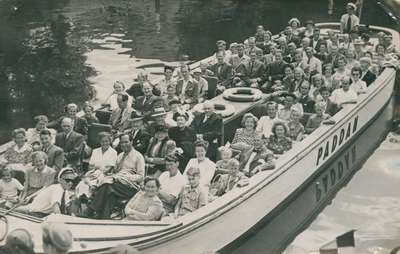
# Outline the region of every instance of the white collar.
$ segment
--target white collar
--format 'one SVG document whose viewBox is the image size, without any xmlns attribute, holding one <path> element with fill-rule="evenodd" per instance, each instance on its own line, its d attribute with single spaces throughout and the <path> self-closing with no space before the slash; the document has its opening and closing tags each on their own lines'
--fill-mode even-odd
<svg viewBox="0 0 400 254">
<path fill-rule="evenodd" d="M 21 153 L 26 151 L 29 147 L 28 143 L 25 142 L 24 146 L 20 149 L 18 151 L 18 146 L 17 144 L 13 147 L 14 151 Z"/>
</svg>

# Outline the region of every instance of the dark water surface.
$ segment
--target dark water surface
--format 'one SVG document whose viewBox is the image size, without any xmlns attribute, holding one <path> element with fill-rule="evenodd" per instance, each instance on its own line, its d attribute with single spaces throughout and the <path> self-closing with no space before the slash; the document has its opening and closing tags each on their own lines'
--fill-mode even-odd
<svg viewBox="0 0 400 254">
<path fill-rule="evenodd" d="M 46 114 L 51 121 L 63 114 L 63 108 L 67 103 L 74 102 L 81 106 L 86 101 L 102 101 L 112 90 L 112 85 L 115 80 L 122 80 L 128 87 L 137 75 L 141 65 L 172 61 L 176 64 L 187 56 L 189 60 L 199 60 L 209 56 L 215 52 L 215 42 L 221 38 L 229 44 L 233 42 L 242 42 L 247 38 L 255 34 L 256 26 L 261 24 L 274 34 L 284 29 L 291 18 L 296 17 L 303 23 L 308 20 L 319 22 L 338 22 L 345 11 L 346 1 L 335 1 L 333 15 L 327 15 L 328 1 L 322 0 L 305 1 L 297 0 L 242 1 L 236 0 L 222 0 L 218 1 L 206 0 L 85 0 L 31 0 L 25 2 L 6 20 L 0 22 L 0 144 L 10 140 L 12 130 L 19 127 L 33 127 L 32 120 L 35 115 Z M 391 147 L 390 151 L 378 149 L 360 172 L 370 181 L 385 181 L 389 178 L 399 184 L 399 164 L 396 160 L 400 147 Z M 361 22 L 399 30 L 399 26 L 372 0 L 364 0 Z M 315 245 L 320 242 L 315 240 L 320 228 L 311 226 L 311 234 L 306 232 L 298 237 L 287 253 L 306 253 L 310 240 Z M 356 178 L 346 188 L 355 188 L 356 194 L 345 192 L 351 196 L 349 203 L 367 199 L 357 188 L 362 181 Z M 398 198 L 399 189 L 387 188 L 378 193 L 377 197 L 390 201 L 395 192 Z M 372 171 L 377 162 L 395 172 L 394 176 L 380 171 Z M 352 220 L 340 209 L 334 209 L 334 214 L 338 216 L 332 220 Z M 366 221 L 377 220 L 389 214 L 377 213 Z M 150 77 L 158 77 L 161 70 L 157 70 Z M 363 209 L 374 209 L 365 202 Z M 340 204 L 342 200 L 339 196 L 333 201 Z M 326 218 L 325 211 L 316 219 Z M 399 218 L 396 214 L 396 225 L 399 225 Z M 328 234 L 333 235 L 341 231 L 337 230 Z"/>
</svg>

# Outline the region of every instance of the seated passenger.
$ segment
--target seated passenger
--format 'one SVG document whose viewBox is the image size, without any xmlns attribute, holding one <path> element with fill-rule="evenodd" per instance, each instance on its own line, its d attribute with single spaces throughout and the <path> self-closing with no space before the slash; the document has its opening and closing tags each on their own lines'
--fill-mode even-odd
<svg viewBox="0 0 400 254">
<path fill-rule="evenodd" d="M 317 104 L 316 102 L 315 109 L 316 113 L 309 117 L 305 130 L 306 134 L 310 134 L 316 130 L 323 122 L 330 119 L 331 118 L 330 115 L 324 113 L 324 103 L 322 102 L 318 102 Z"/>
<path fill-rule="evenodd" d="M 176 94 L 179 98 L 181 103 L 185 109 L 189 110 L 189 109 L 193 108 L 194 105 L 198 103 L 199 89 L 199 83 L 195 80 L 194 80 L 190 74 L 190 67 L 186 65 L 182 65 L 181 68 L 181 72 L 183 76 L 183 78 L 179 80 L 178 81 L 176 88 Z"/>
<path fill-rule="evenodd" d="M 140 185 L 143 180 L 145 169 L 145 164 L 143 156 L 132 147 L 133 139 L 132 135 L 126 133 L 120 134 L 120 143 L 123 153 L 119 154 L 115 165 L 115 169 L 112 175 L 106 177 L 104 181 L 98 184 L 102 186 L 98 190 L 92 202 L 86 210 L 77 214 L 78 217 L 91 217 L 96 212 L 99 218 L 110 219 L 117 198 L 127 199 L 127 198 L 131 199 L 138 191 L 140 189 Z"/>
<path fill-rule="evenodd" d="M 300 21 L 296 18 L 292 18 L 288 23 L 292 29 L 292 34 L 296 36 L 300 36 L 299 35 L 301 32 L 300 25 Z M 287 37 L 287 34 L 286 35 Z"/>
<path fill-rule="evenodd" d="M 179 162 L 177 156 L 173 155 L 169 155 L 165 157 L 166 165 L 166 171 L 160 175 L 159 179 L 161 186 L 158 191 L 158 196 L 161 200 L 164 208 L 164 216 L 174 212 L 174 208 L 179 198 L 180 193 L 186 184 L 186 180 L 179 170 Z"/>
<path fill-rule="evenodd" d="M 333 66 L 330 64 L 325 64 L 323 67 L 323 71 L 322 73 L 324 77 L 326 87 L 327 87 L 330 92 L 334 90 L 335 90 L 335 88 L 339 86 L 339 80 L 337 80 L 335 79 Z"/>
<path fill-rule="evenodd" d="M 38 151 L 42 151 L 47 155 L 46 164 L 49 167 L 53 168 L 57 173 L 60 172 L 61 168 L 63 167 L 64 159 L 64 154 L 63 149 L 51 143 L 53 138 L 51 132 L 46 129 L 40 132 L 40 138 L 41 146 L 36 150 Z"/>
<path fill-rule="evenodd" d="M 314 51 L 312 47 L 307 47 L 306 52 L 307 60 L 306 62 L 309 66 L 310 64 L 310 70 L 311 74 L 315 74 L 320 73 L 318 74 L 322 73 L 322 66 L 321 62 L 318 58 L 314 57 Z"/>
<path fill-rule="evenodd" d="M 177 81 L 177 79 L 173 77 L 174 68 L 166 65 L 165 67 L 164 65 L 164 75 L 165 77 L 159 81 L 155 88 L 161 92 L 161 96 L 167 95 L 167 90 L 170 85 L 171 85 L 174 87 L 176 87 L 178 79 Z"/>
<path fill-rule="evenodd" d="M 262 42 L 264 40 L 263 35 L 264 35 L 264 31 L 265 31 L 263 26 L 262 25 L 258 25 L 257 27 L 257 31 L 254 37 L 256 39 L 256 43 Z"/>
<path fill-rule="evenodd" d="M 136 113 L 138 112 L 132 112 L 131 116 L 129 120 L 131 124 L 131 130 L 130 134 L 132 135 L 133 139 L 132 145 L 135 150 L 139 152 L 143 155 L 145 154 L 148 148 L 150 140 L 151 137 L 149 133 L 144 130 L 143 125 L 143 118 Z"/>
<path fill-rule="evenodd" d="M 300 110 L 299 111 L 298 107 L 292 107 L 291 113 L 291 117 L 287 124 L 288 128 L 288 131 L 287 136 L 292 140 L 292 144 L 294 144 L 296 142 L 300 142 L 303 138 L 305 131 L 304 127 L 299 121 L 302 116 Z"/>
<path fill-rule="evenodd" d="M 164 125 L 159 125 L 155 127 L 155 136 L 150 139 L 150 143 L 147 151 L 144 157 L 146 163 L 148 167 L 147 175 L 155 175 L 157 177 L 163 172 L 165 171 L 165 157 L 168 155 L 175 154 L 176 146 L 175 141 L 168 139 L 168 127 Z"/>
<path fill-rule="evenodd" d="M 393 53 L 397 55 L 399 55 L 399 51 L 397 50 L 396 45 L 395 46 L 392 42 L 392 36 L 388 35 L 385 35 L 383 39 L 384 44 L 386 48 L 386 52 L 384 53 L 388 54 Z"/>
<path fill-rule="evenodd" d="M 223 57 L 222 61 L 228 63 L 231 56 L 230 52 L 228 51 L 226 51 L 226 42 L 222 40 L 220 40 L 216 42 L 217 47 L 217 51 L 213 56 L 211 62 L 212 66 L 213 65 L 219 62 L 218 58 L 217 56 L 218 52 L 223 52 Z"/>
<path fill-rule="evenodd" d="M 145 121 L 147 121 L 150 114 L 157 108 L 163 107 L 163 102 L 162 98 L 159 97 L 154 95 L 151 90 L 151 86 L 150 83 L 146 82 L 142 84 L 142 90 L 144 95 L 142 96 L 137 97 L 136 102 L 135 100 L 134 106 L 135 110 L 139 111 L 144 118 Z"/>
<path fill-rule="evenodd" d="M 20 201 L 21 194 L 24 189 L 24 186 L 16 179 L 12 177 L 14 177 L 14 173 L 12 169 L 8 167 L 4 168 L 6 169 L 1 170 L 0 175 L 1 173 L 0 188 L 0 206 L 5 208 L 10 209 L 16 204 Z"/>
<path fill-rule="evenodd" d="M 234 42 L 230 44 L 228 52 L 232 55 L 237 55 L 237 49 L 238 43 Z"/>
<path fill-rule="evenodd" d="M 280 80 L 281 82 L 284 77 L 284 68 L 287 63 L 283 60 L 283 58 L 282 51 L 278 50 L 276 50 L 275 55 L 275 61 L 272 62 L 266 66 L 267 71 L 266 73 L 266 77 L 267 81 L 263 86 L 262 84 L 261 90 L 264 93 L 269 93 L 273 92 L 272 86 L 275 84 L 275 81 Z"/>
<path fill-rule="evenodd" d="M 195 81 L 197 81 L 198 85 L 198 93 L 199 91 L 198 98 L 198 103 L 203 103 L 206 98 L 207 93 L 208 89 L 208 82 L 203 78 L 201 76 L 202 73 L 200 69 L 197 69 L 193 71 L 193 76 Z"/>
<path fill-rule="evenodd" d="M 320 29 L 318 28 L 314 28 L 314 33 L 311 39 L 310 38 L 310 42 L 309 46 L 313 48 L 314 51 L 319 52 L 319 50 L 318 50 L 321 44 L 325 44 L 326 46 L 326 42 L 320 35 Z"/>
<path fill-rule="evenodd" d="M 68 116 L 61 117 L 57 122 L 53 122 L 48 124 L 49 127 L 58 129 L 59 133 L 60 132 L 64 131 L 61 125 L 62 120 L 66 117 L 70 118 L 72 121 L 73 131 L 82 135 L 83 135 L 85 140 L 87 140 L 88 130 L 88 124 L 85 118 L 81 117 L 79 117 L 75 114 L 77 114 L 79 110 L 78 106 L 74 103 L 70 103 L 72 104 L 68 104 L 65 108 L 65 112 Z"/>
<path fill-rule="evenodd" d="M 67 214 L 67 204 L 70 202 L 69 191 L 71 188 L 76 175 L 72 168 L 63 168 L 60 172 L 58 176 L 58 184 L 54 184 L 42 190 L 36 197 L 31 204 L 19 206 L 16 210 L 25 213 L 32 213 L 32 212 L 45 214 L 46 215 L 55 213 L 56 214 Z"/>
<path fill-rule="evenodd" d="M 114 90 L 112 94 L 110 94 L 105 103 L 102 103 L 103 106 L 109 106 L 109 109 L 112 111 L 119 108 L 117 100 L 118 96 L 118 94 L 124 92 L 125 88 L 125 86 L 123 82 L 121 81 L 116 81 L 113 86 Z M 133 99 L 130 95 L 128 98 L 128 104 L 131 108 L 132 107 L 133 101 Z"/>
<path fill-rule="evenodd" d="M 143 88 L 143 84 L 147 83 L 150 84 L 151 88 L 150 89 L 153 95 L 155 96 L 159 96 L 161 95 L 161 91 L 158 90 L 154 85 L 150 83 L 148 79 L 148 75 L 144 72 L 140 72 L 137 78 L 138 82 L 135 82 L 130 88 L 125 91 L 136 100 L 138 97 L 143 96 L 144 96 Z"/>
<path fill-rule="evenodd" d="M 235 135 L 233 139 L 231 144 L 233 149 L 235 147 L 244 145 L 248 145 L 252 146 L 253 144 L 253 139 L 254 135 L 258 134 L 259 132 L 257 129 L 258 123 L 258 119 L 251 113 L 247 113 L 245 114 L 244 114 L 242 119 L 241 124 L 243 128 L 236 129 Z"/>
<path fill-rule="evenodd" d="M 10 145 L 5 152 L 3 161 L 1 163 L 1 168 L 6 168 L 4 167 L 8 164 L 20 164 L 20 166 L 24 167 L 28 164 L 32 162 L 32 160 L 31 155 L 33 151 L 31 147 L 26 141 L 26 133 L 24 129 L 20 128 L 15 130 L 12 133 L 14 144 Z"/>
<path fill-rule="evenodd" d="M 275 60 L 275 53 L 277 49 L 277 44 L 273 42 L 271 42 L 269 46 L 269 50 L 270 52 L 266 54 L 261 57 L 260 61 L 262 61 L 266 67 Z"/>
<path fill-rule="evenodd" d="M 229 167 L 228 162 L 230 158 L 231 160 L 232 154 L 232 150 L 228 148 L 223 146 L 218 149 L 220 152 L 221 156 L 221 160 L 217 161 L 216 164 L 216 175 L 221 174 L 225 174 L 229 173 Z"/>
<path fill-rule="evenodd" d="M 337 104 L 331 101 L 329 97 L 331 95 L 328 88 L 324 86 L 320 88 L 319 91 L 323 99 L 322 102 L 324 105 L 324 113 L 329 114 L 327 115 L 333 116 L 338 112 L 338 108 Z"/>
<path fill-rule="evenodd" d="M 278 44 L 278 49 L 282 51 L 283 53 L 283 57 L 286 58 L 286 56 L 290 54 L 290 51 L 288 47 L 287 41 L 285 36 L 281 36 L 280 38 L 279 36 L 278 42 L 279 46 Z"/>
<path fill-rule="evenodd" d="M 233 79 L 233 72 L 232 65 L 224 61 L 224 53 L 220 51 L 216 54 L 218 61 L 218 62 L 208 67 L 209 71 L 210 70 L 214 73 L 214 77 L 218 78 L 217 90 L 221 92 L 220 93 L 227 89 L 231 87 Z"/>
<path fill-rule="evenodd" d="M 159 108 L 154 109 L 154 112 L 152 112 L 151 117 L 154 121 L 147 126 L 147 132 L 151 135 L 149 136 L 154 137 L 156 132 L 156 127 L 159 126 L 166 126 L 167 128 L 172 127 L 165 121 L 167 114 L 167 113 L 164 108 L 161 107 Z"/>
<path fill-rule="evenodd" d="M 288 128 L 285 122 L 284 121 L 280 121 L 274 123 L 272 131 L 274 133 L 268 139 L 268 141 L 267 148 L 271 151 L 276 155 L 280 155 L 289 150 L 292 148 L 292 142 L 290 138 L 286 137 L 288 133 Z"/>
<path fill-rule="evenodd" d="M 292 42 L 293 43 L 289 43 L 287 47 L 288 47 L 289 54 L 288 52 L 288 54 L 284 56 L 283 60 L 288 63 L 294 63 L 295 61 L 295 54 L 297 50 L 296 45 Z"/>
<path fill-rule="evenodd" d="M 376 79 L 376 75 L 372 73 L 369 69 L 372 64 L 372 62 L 371 58 L 365 57 L 363 57 L 359 59 L 360 65 L 362 71 L 361 76 L 361 80 L 365 82 L 366 82 L 367 87 L 371 85 Z"/>
<path fill-rule="evenodd" d="M 243 150 L 240 154 L 235 157 L 239 159 L 240 167 L 239 165 L 239 170 L 243 172 L 248 178 L 259 172 L 266 170 L 275 169 L 275 159 L 273 153 L 269 150 L 267 148 L 264 144 L 263 139 L 264 135 L 261 133 L 258 134 L 253 137 L 253 146 L 248 147 Z"/>
<path fill-rule="evenodd" d="M 319 90 L 322 86 L 325 86 L 325 81 L 322 75 L 320 74 L 315 74 L 311 79 L 311 85 L 309 93 L 310 98 L 311 98 L 315 101 L 321 101 L 322 99 Z"/>
<path fill-rule="evenodd" d="M 159 219 L 163 213 L 163 205 L 157 194 L 160 188 L 160 181 L 156 178 L 146 177 L 144 180 L 144 191 L 139 191 L 128 203 L 125 208 L 125 212 L 126 216 L 125 220 L 153 221 Z"/>
<path fill-rule="evenodd" d="M 336 61 L 339 57 L 343 56 L 343 55 L 338 53 L 338 47 L 336 46 L 332 46 L 331 49 L 330 53 L 324 58 L 324 64 L 331 64 L 334 68 L 338 68 Z"/>
<path fill-rule="evenodd" d="M 235 77 L 235 81 L 233 82 L 236 82 L 235 86 L 238 87 L 247 87 L 258 88 L 264 83 L 265 73 L 265 68 L 264 64 L 260 61 L 256 60 L 256 53 L 251 51 L 250 56 L 250 60 L 243 63 L 238 66 L 236 70 Z"/>
<path fill-rule="evenodd" d="M 350 84 L 351 86 L 352 80 L 348 77 L 344 77 L 341 81 L 342 85 L 342 89 L 337 89 L 333 91 L 331 96 L 330 99 L 337 104 L 339 108 L 341 108 L 346 104 L 352 103 L 356 103 L 358 98 L 358 96 L 356 92 L 350 89 Z"/>
<path fill-rule="evenodd" d="M 112 132 L 114 140 L 116 138 L 122 133 L 126 130 L 130 128 L 130 124 L 128 120 L 132 112 L 135 111 L 128 103 L 129 99 L 129 95 L 123 92 L 118 94 L 117 98 L 118 108 L 112 111 L 108 124 L 112 126 Z"/>
<path fill-rule="evenodd" d="M 343 34 L 342 39 L 343 37 L 343 42 L 340 42 L 338 46 L 340 51 L 342 49 L 343 49 L 347 51 L 347 50 L 351 49 L 349 50 L 354 50 L 354 46 L 352 42 L 350 40 L 350 35 L 348 34 Z"/>
<path fill-rule="evenodd" d="M 229 64 L 231 64 L 234 71 L 238 68 L 238 66 L 250 59 L 250 57 L 244 54 L 244 45 L 240 43 L 237 48 L 238 52 L 238 54 L 237 55 L 233 55 L 230 57 Z"/>
<path fill-rule="evenodd" d="M 300 89 L 300 97 L 298 97 L 298 101 L 302 106 L 304 114 L 305 113 L 312 113 L 314 112 L 314 108 L 315 102 L 309 95 L 310 88 L 310 84 L 306 81 L 302 83 Z"/>
<path fill-rule="evenodd" d="M 179 99 L 175 100 L 171 100 L 169 103 L 169 107 L 170 111 L 168 112 L 167 113 L 165 119 L 164 119 L 167 126 L 173 127 L 177 125 L 176 121 L 174 119 L 174 115 L 177 114 L 181 114 L 183 113 L 182 106 L 179 100 Z"/>
<path fill-rule="evenodd" d="M 200 62 L 200 65 L 199 66 L 202 73 L 202 76 L 207 76 L 211 77 L 214 76 L 214 73 L 210 70 L 207 69 L 208 65 L 206 62 Z"/>
<path fill-rule="evenodd" d="M 56 179 L 57 172 L 51 168 L 46 165 L 47 157 L 45 153 L 40 151 L 37 151 L 32 154 L 33 163 L 33 167 L 27 170 L 25 176 L 24 186 L 24 190 L 21 196 L 22 203 L 27 204 L 35 197 L 44 189 L 49 186 L 53 184 Z"/>
<path fill-rule="evenodd" d="M 213 162 L 208 158 L 206 156 L 208 145 L 205 141 L 196 141 L 195 144 L 195 152 L 196 158 L 192 158 L 188 163 L 185 170 L 184 174 L 185 176 L 190 168 L 195 168 L 199 169 L 201 173 L 200 184 L 201 186 L 205 188 L 207 192 L 208 192 L 211 181 L 214 175 L 215 171 L 216 164 Z"/>
<path fill-rule="evenodd" d="M 326 58 L 328 54 L 327 51 L 327 45 L 326 41 L 322 41 L 315 49 L 315 51 L 314 56 L 320 60 L 322 65 L 326 62 L 325 58 Z"/>
<path fill-rule="evenodd" d="M 263 51 L 259 48 L 256 45 L 256 39 L 254 37 L 250 37 L 248 40 L 249 48 L 244 51 L 245 54 L 250 57 L 250 53 L 253 52 L 257 53 L 256 54 L 256 58 L 258 59 L 262 57 L 263 53 Z"/>
<path fill-rule="evenodd" d="M 69 165 L 75 170 L 79 177 L 83 174 L 82 167 L 82 161 L 81 161 L 84 145 L 84 141 L 82 135 L 72 130 L 73 126 L 71 118 L 64 118 L 61 123 L 63 129 L 62 133 L 57 134 L 56 141 L 55 145 L 63 149 L 64 153 L 64 161 L 63 166 Z"/>
<path fill-rule="evenodd" d="M 262 116 L 259 120 L 256 130 L 264 134 L 265 137 L 269 137 L 272 133 L 272 127 L 276 121 L 279 121 L 279 118 L 277 117 L 278 105 L 276 102 L 268 102 L 267 105 L 267 116 Z"/>
<path fill-rule="evenodd" d="M 373 62 L 379 66 L 382 66 L 383 61 L 385 61 L 386 52 L 386 48 L 385 45 L 381 44 L 378 44 L 376 47 L 375 52 L 373 54 Z"/>
<path fill-rule="evenodd" d="M 85 103 L 84 107 L 83 105 L 83 110 L 85 114 L 83 117 L 85 118 L 88 124 L 88 127 L 90 127 L 92 123 L 99 123 L 99 122 L 98 118 L 93 115 L 94 111 L 94 108 L 90 105 L 87 103 Z"/>
<path fill-rule="evenodd" d="M 366 93 L 367 89 L 367 87 L 366 82 L 365 82 L 360 79 L 361 77 L 361 72 L 362 74 L 361 68 L 357 67 L 353 67 L 351 71 L 352 81 L 353 81 L 350 87 L 353 91 L 357 92 L 357 94 Z"/>
<path fill-rule="evenodd" d="M 271 41 L 272 35 L 270 31 L 264 31 L 263 34 L 263 38 L 261 42 L 256 42 L 256 46 L 263 50 L 263 55 L 271 54 L 270 53 L 270 45 L 273 44 L 272 39 Z"/>
<path fill-rule="evenodd" d="M 182 190 L 180 194 L 179 200 L 175 206 L 174 213 L 174 218 L 176 219 L 191 212 L 193 212 L 198 209 L 205 206 L 208 202 L 208 191 L 204 190 L 203 186 L 200 181 L 201 177 L 200 168 L 191 167 L 186 170 L 185 174 L 187 178 L 188 184 Z"/>
<path fill-rule="evenodd" d="M 314 22 L 310 20 L 306 21 L 303 25 L 307 28 L 306 29 L 302 34 L 303 37 L 313 38 L 312 37 L 314 33 L 314 30 L 315 26 Z"/>
<path fill-rule="evenodd" d="M 181 104 L 179 98 L 175 93 L 176 93 L 176 86 L 171 84 L 167 88 L 167 92 L 164 96 L 163 94 L 163 104 L 166 111 L 171 111 L 171 107 L 170 102 L 172 101 L 176 101 L 180 103 L 178 104 Z"/>
<path fill-rule="evenodd" d="M 99 180 L 103 179 L 105 175 L 111 173 L 115 165 L 117 157 L 117 153 L 111 146 L 112 138 L 110 134 L 106 132 L 101 132 L 98 136 L 98 140 L 101 146 L 101 147 L 94 149 L 91 157 L 89 163 L 88 171 L 85 175 L 81 182 L 77 185 L 75 189 L 76 197 L 79 198 L 84 195 L 87 196 L 83 198 L 90 198 L 92 194 L 92 189 L 99 186 L 98 185 Z"/>
<path fill-rule="evenodd" d="M 353 49 L 349 49 L 345 51 L 347 52 L 346 53 L 347 63 L 345 67 L 346 68 L 349 70 L 350 70 L 355 67 L 360 67 L 359 61 L 355 60 L 354 57 L 355 57 L 355 53 Z"/>
<path fill-rule="evenodd" d="M 284 68 L 285 77 L 284 78 L 282 82 L 283 83 L 278 83 L 272 86 L 272 88 L 274 91 L 274 96 L 279 95 L 284 92 L 288 92 L 293 93 L 294 88 L 295 84 L 295 79 L 293 73 L 294 69 L 293 65 L 289 64 L 287 64 Z"/>
<path fill-rule="evenodd" d="M 281 95 L 285 98 L 284 105 L 284 107 L 278 110 L 278 118 L 284 121 L 289 121 L 291 117 L 291 115 L 292 107 L 296 106 L 300 111 L 300 114 L 304 113 L 303 112 L 302 108 L 301 110 L 302 105 L 298 103 L 296 103 L 296 97 L 294 94 L 290 93 L 285 93 Z"/>
<path fill-rule="evenodd" d="M 340 56 L 342 57 L 337 58 L 334 65 L 337 65 L 338 67 L 335 71 L 334 78 L 340 80 L 345 77 L 350 77 L 350 70 L 346 69 L 347 60 L 346 59 L 344 56 Z"/>
<path fill-rule="evenodd" d="M 236 187 L 243 187 L 249 185 L 249 180 L 243 172 L 239 172 L 239 161 L 234 158 L 230 158 L 227 163 L 229 168 L 229 174 L 220 174 L 215 177 L 213 184 L 210 190 L 210 195 L 209 199 L 212 201 L 235 188 Z"/>
<path fill-rule="evenodd" d="M 46 129 L 50 131 L 51 133 L 52 138 L 51 143 L 54 144 L 55 142 L 55 137 L 57 133 L 57 131 L 53 129 L 48 129 L 47 126 L 48 122 L 48 118 L 44 115 L 39 115 L 34 118 L 33 121 L 35 128 L 30 128 L 26 131 L 26 135 L 27 143 L 29 144 L 35 149 L 36 146 L 40 145 L 40 133 L 41 131 Z"/>
</svg>

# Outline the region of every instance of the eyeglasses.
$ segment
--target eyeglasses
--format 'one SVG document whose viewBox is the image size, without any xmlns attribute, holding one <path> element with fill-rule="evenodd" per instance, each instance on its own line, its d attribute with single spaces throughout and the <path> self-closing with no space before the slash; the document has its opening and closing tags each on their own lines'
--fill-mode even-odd
<svg viewBox="0 0 400 254">
<path fill-rule="evenodd" d="M 68 183 L 71 183 L 75 180 L 73 179 L 69 179 L 61 178 Z"/>
</svg>

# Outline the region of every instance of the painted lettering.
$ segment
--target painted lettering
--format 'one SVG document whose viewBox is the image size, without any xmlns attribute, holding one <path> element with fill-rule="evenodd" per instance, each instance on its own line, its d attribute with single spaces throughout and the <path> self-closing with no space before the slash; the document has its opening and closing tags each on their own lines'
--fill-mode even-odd
<svg viewBox="0 0 400 254">
<path fill-rule="evenodd" d="M 337 135 L 334 135 L 332 143 L 332 148 L 331 152 L 332 154 L 335 150 L 337 143 L 337 139 L 338 141 Z"/>
<path fill-rule="evenodd" d="M 322 178 L 322 180 L 324 188 L 325 194 L 327 193 L 328 187 L 328 175 L 326 175 L 326 176 Z"/>
<path fill-rule="evenodd" d="M 335 184 L 336 178 L 336 172 L 334 168 L 333 167 L 330 171 L 330 175 L 332 188 Z"/>
<path fill-rule="evenodd" d="M 351 123 L 349 123 L 346 135 L 346 141 L 347 139 L 348 138 L 349 138 L 351 134 Z"/>
<path fill-rule="evenodd" d="M 321 197 L 321 189 L 318 187 L 319 183 L 316 183 L 315 187 L 316 189 L 316 202 L 320 202 L 319 201 Z"/>
<path fill-rule="evenodd" d="M 343 164 L 339 159 L 338 164 L 338 179 L 339 181 L 342 177 L 343 173 Z"/>
<path fill-rule="evenodd" d="M 325 160 L 325 158 L 329 156 L 329 141 L 327 141 L 324 155 L 323 160 Z"/>
<path fill-rule="evenodd" d="M 358 116 L 354 119 L 353 128 L 353 135 L 357 130 Z"/>
<path fill-rule="evenodd" d="M 351 148 L 352 154 L 352 163 L 353 165 L 356 161 L 356 148 L 354 145 L 352 149 Z"/>
<path fill-rule="evenodd" d="M 344 138 L 345 133 L 344 129 L 341 129 L 340 134 L 339 143 L 339 147 L 342 143 Z"/>
<path fill-rule="evenodd" d="M 321 146 L 318 151 L 317 161 L 316 165 L 318 166 L 319 162 L 319 160 L 321 157 L 323 152 L 323 148 Z"/>
</svg>

